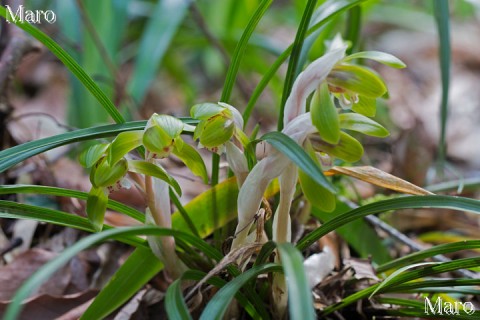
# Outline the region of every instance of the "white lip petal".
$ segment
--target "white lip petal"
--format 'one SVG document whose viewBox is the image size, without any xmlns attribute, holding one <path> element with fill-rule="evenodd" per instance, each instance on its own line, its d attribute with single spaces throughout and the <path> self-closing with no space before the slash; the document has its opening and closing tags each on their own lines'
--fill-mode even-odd
<svg viewBox="0 0 480 320">
<path fill-rule="evenodd" d="M 299 74 L 293 85 L 292 90 L 286 102 L 284 114 L 284 126 L 285 126 L 296 117 L 305 112 L 307 98 L 319 85 L 327 76 L 336 63 L 338 63 L 345 55 L 346 46 L 343 46 L 330 51 L 310 64 L 304 71 Z"/>
</svg>

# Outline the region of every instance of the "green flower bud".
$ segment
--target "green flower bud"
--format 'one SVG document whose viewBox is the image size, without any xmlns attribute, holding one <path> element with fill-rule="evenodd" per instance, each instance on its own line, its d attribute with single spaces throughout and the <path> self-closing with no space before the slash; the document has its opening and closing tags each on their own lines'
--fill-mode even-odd
<svg viewBox="0 0 480 320">
<path fill-rule="evenodd" d="M 143 143 L 149 153 L 149 157 L 156 158 L 163 158 L 169 156 L 176 144 L 180 144 L 179 146 L 181 149 L 181 142 L 180 134 L 182 133 L 184 126 L 183 122 L 172 116 L 154 114 L 147 123 L 143 137 Z"/>
<path fill-rule="evenodd" d="M 106 160 L 106 156 L 96 163 L 92 170 L 90 174 L 90 180 L 93 186 L 98 188 L 102 188 L 116 185 L 126 174 L 128 170 L 128 165 L 127 160 L 123 158 L 111 167 Z"/>
</svg>

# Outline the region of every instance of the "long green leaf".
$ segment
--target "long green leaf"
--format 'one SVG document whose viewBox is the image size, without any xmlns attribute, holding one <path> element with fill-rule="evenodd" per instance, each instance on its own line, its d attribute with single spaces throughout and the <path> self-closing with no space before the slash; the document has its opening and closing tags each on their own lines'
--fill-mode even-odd
<svg viewBox="0 0 480 320">
<path fill-rule="evenodd" d="M 243 114 L 244 126 L 246 126 L 255 105 L 258 99 L 270 81 L 274 76 L 283 63 L 287 60 L 291 53 L 293 48 L 293 44 L 280 54 L 270 68 L 264 75 L 254 90 Z M 324 13 L 317 23 L 308 30 L 307 35 L 312 35 L 317 30 L 336 17 L 340 14 L 353 7 L 367 0 L 329 0 L 322 5 Z"/>
<path fill-rule="evenodd" d="M 336 229 L 336 232 L 363 258 L 367 258 L 371 256 L 371 258 L 376 264 L 385 263 L 391 260 L 391 258 L 388 250 L 377 233 L 367 222 L 362 219 L 357 219 Z M 335 210 L 332 212 L 326 212 L 314 207 L 312 209 L 312 215 L 318 218 L 323 222 L 327 222 L 337 216 L 344 214 L 352 209 L 345 203 L 337 199 Z"/>
<path fill-rule="evenodd" d="M 19 19 L 12 22 L 42 43 L 56 56 L 60 59 L 65 66 L 75 75 L 100 103 L 110 115 L 115 122 L 120 123 L 124 123 L 125 121 L 121 114 L 118 111 L 113 103 L 83 69 L 73 58 L 52 39 L 40 30 L 28 23 L 21 22 Z M 0 16 L 7 18 L 8 13 L 5 7 L 0 6 Z"/>
<path fill-rule="evenodd" d="M 110 280 L 97 296 L 82 316 L 81 319 L 92 319 L 96 318 L 100 319 L 105 317 L 125 303 L 131 297 L 156 274 L 163 268 L 163 264 L 158 259 L 149 248 L 142 248 L 140 247 L 135 250 L 115 273 Z"/>
<path fill-rule="evenodd" d="M 94 234 L 82 239 L 67 249 L 55 259 L 48 262 L 32 275 L 18 290 L 14 296 L 4 316 L 4 320 L 13 320 L 17 318 L 22 308 L 22 302 L 34 291 L 51 276 L 63 266 L 72 258 L 80 252 L 98 243 L 109 239 L 124 238 L 130 236 L 146 235 L 159 236 L 172 236 L 180 239 L 198 247 L 202 251 L 207 254 L 212 253 L 212 248 L 200 239 L 176 230 L 168 229 L 163 229 L 152 226 L 135 227 L 119 228 L 108 230 Z M 214 256 L 221 259 L 221 254 L 215 250 Z"/>
<path fill-rule="evenodd" d="M 173 320 L 177 320 L 192 319 L 187 306 L 184 300 L 181 290 L 181 279 L 178 279 L 172 283 L 169 287 L 166 294 L 165 299 L 165 308 L 169 319 Z"/>
<path fill-rule="evenodd" d="M 357 50 L 361 31 L 362 17 L 362 9 L 359 5 L 350 9 L 348 13 L 347 24 L 344 39 L 351 43 L 351 47 L 347 50 L 347 54 L 351 54 L 353 52 Z"/>
<path fill-rule="evenodd" d="M 466 268 L 471 268 L 480 266 L 480 257 L 469 258 L 436 264 L 419 269 L 406 272 L 398 276 L 382 288 L 381 292 L 385 292 L 387 291 L 392 292 L 396 286 L 400 286 L 407 282 L 421 278 L 427 277 L 438 274 Z M 368 297 L 380 284 L 376 284 L 351 295 L 339 302 L 325 308 L 322 313 L 322 316 L 327 315 L 359 300 Z"/>
<path fill-rule="evenodd" d="M 389 270 L 393 268 L 397 268 L 413 263 L 415 263 L 434 256 L 447 253 L 460 251 L 463 250 L 476 249 L 480 248 L 480 240 L 469 240 L 467 241 L 461 241 L 457 242 L 438 245 L 424 250 L 407 255 L 384 264 L 380 266 L 376 269 L 376 272 L 379 273 Z"/>
<path fill-rule="evenodd" d="M 406 308 L 389 308 L 387 311 L 388 314 L 394 316 L 401 317 L 402 319 L 406 317 L 411 318 L 427 318 L 438 319 L 440 314 L 430 314 L 426 313 L 425 305 L 425 301 L 419 301 L 410 299 L 388 298 L 381 298 L 377 301 L 382 304 L 389 304 L 393 305 L 402 306 Z M 445 318 L 445 319 L 450 318 L 462 320 L 472 320 L 477 319 L 480 313 L 477 311 L 470 314 L 463 313 L 460 310 L 460 313 L 452 315 L 445 314 L 445 317 L 441 314 L 441 318 Z"/>
<path fill-rule="evenodd" d="M 20 145 L 1 151 L 0 152 L 0 173 L 26 159 L 41 153 L 58 147 L 76 142 L 113 136 L 121 132 L 137 130 L 143 130 L 146 124 L 146 121 L 134 121 L 129 123 L 108 125 L 76 130 L 74 131 L 24 143 Z M 198 122 L 189 118 L 180 118 L 183 122 L 193 124 Z"/>
<path fill-rule="evenodd" d="M 192 0 L 160 0 L 157 3 L 144 32 L 142 37 L 131 80 L 128 86 L 128 91 L 132 97 L 137 103 L 141 102 L 155 77 L 162 60 L 172 40 L 185 16 L 191 1 Z"/>
<path fill-rule="evenodd" d="M 247 299 L 248 291 L 245 296 L 242 292 L 237 292 L 235 298 L 239 303 L 245 310 L 253 319 L 263 319 L 267 320 L 270 319 L 269 315 L 264 308 L 259 308 L 257 303 L 257 308 Z M 196 270 L 187 270 L 182 276 L 182 280 L 190 280 L 199 281 L 205 278 L 207 274 L 203 272 Z M 221 288 L 227 284 L 228 282 L 218 277 L 214 276 L 207 279 L 205 283 Z M 262 304 L 262 301 L 253 301 Z M 179 295 L 176 299 L 180 299 Z M 181 306 L 181 302 L 177 306 Z M 249 297 L 250 300 L 254 297 Z M 169 287 L 167 294 L 170 289 Z"/>
<path fill-rule="evenodd" d="M 443 170 L 446 154 L 446 134 L 448 114 L 448 101 L 449 93 L 450 75 L 451 53 L 450 42 L 449 9 L 448 0 L 433 0 L 433 4 L 439 39 L 439 51 L 442 87 L 441 106 L 440 118 L 441 124 L 441 128 L 439 144 L 439 161 L 440 169 Z"/>
<path fill-rule="evenodd" d="M 45 186 L 31 185 L 0 185 L 0 194 L 15 194 L 20 193 L 33 194 L 37 194 L 50 195 L 60 197 L 68 197 L 86 200 L 88 196 L 88 194 L 84 192 L 73 190 L 61 188 Z M 138 221 L 143 222 L 145 221 L 145 217 L 143 213 L 121 203 L 114 200 L 109 199 L 108 201 L 107 208 L 127 215 Z"/>
<path fill-rule="evenodd" d="M 274 0 L 263 0 L 259 5 L 245 28 L 232 56 L 232 60 L 230 63 L 222 93 L 220 101 L 228 103 L 237 76 L 241 61 L 244 55 L 249 40 L 253 32 L 266 11 L 273 1 Z"/>
<path fill-rule="evenodd" d="M 345 213 L 327 222 L 299 241 L 297 246 L 300 250 L 304 250 L 320 238 L 330 232 L 350 222 L 368 215 L 392 210 L 396 210 L 409 208 L 413 209 L 418 208 L 444 208 L 448 209 L 469 211 L 480 214 L 480 201 L 468 198 L 447 196 L 425 195 L 427 196 L 409 196 L 381 201 L 363 206 Z"/>
<path fill-rule="evenodd" d="M 24 204 L 22 204 L 10 201 L 0 200 L 0 218 L 19 219 L 27 219 L 34 220 L 77 229 L 90 232 L 95 232 L 88 219 L 79 216 L 56 210 Z M 145 241 L 136 237 L 124 237 L 117 240 L 135 246 L 147 246 Z M 111 229 L 112 227 L 104 224 L 104 229 Z"/>
<path fill-rule="evenodd" d="M 230 303 L 236 294 L 247 282 L 261 273 L 274 272 L 278 272 L 282 270 L 280 266 L 276 264 L 272 263 L 254 267 L 236 277 L 221 289 L 217 293 L 209 302 L 200 316 L 200 320 L 222 319 Z"/>
<path fill-rule="evenodd" d="M 303 264 L 303 258 L 299 251 L 290 243 L 283 243 L 277 245 L 280 255 L 282 265 L 287 282 L 290 319 L 316 319 L 316 317 L 313 305 L 312 293 L 307 281 Z"/>
<path fill-rule="evenodd" d="M 440 279 L 432 279 L 412 282 L 401 284 L 389 289 L 392 291 L 397 292 L 410 291 L 415 289 L 419 289 L 418 291 L 428 288 L 429 289 L 438 288 L 439 290 L 443 290 L 447 289 L 447 287 L 451 288 L 461 286 L 476 286 L 480 285 L 480 279 L 447 279 L 444 278 Z M 466 290 L 477 291 L 477 292 L 480 290 L 468 289 L 464 289 Z"/>
<path fill-rule="evenodd" d="M 288 66 L 287 72 L 285 78 L 281 104 L 280 108 L 278 124 L 278 131 L 283 130 L 285 104 L 289 96 L 294 83 L 295 79 L 298 74 L 298 64 L 301 54 L 304 41 L 307 34 L 308 27 L 317 2 L 317 0 L 308 0 L 299 26 L 296 35 L 293 45 Z"/>
<path fill-rule="evenodd" d="M 271 132 L 262 136 L 260 139 L 265 140 L 295 163 L 301 170 L 313 179 L 319 184 L 331 192 L 336 193 L 335 189 L 329 181 L 325 177 L 322 171 L 309 156 L 296 142 L 286 135 L 280 132 Z"/>
</svg>

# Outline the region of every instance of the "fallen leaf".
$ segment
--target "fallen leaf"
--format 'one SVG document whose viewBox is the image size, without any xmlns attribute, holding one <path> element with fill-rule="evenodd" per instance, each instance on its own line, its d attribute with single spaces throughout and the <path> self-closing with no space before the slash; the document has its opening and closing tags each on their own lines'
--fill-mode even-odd
<svg viewBox="0 0 480 320">
<path fill-rule="evenodd" d="M 0 302 L 10 300 L 16 291 L 23 283 L 27 279 L 40 267 L 57 256 L 57 254 L 52 252 L 40 249 L 32 249 L 19 255 L 9 264 L 0 268 Z M 42 293 L 54 295 L 62 295 L 65 289 L 69 283 L 71 278 L 70 272 L 65 272 L 62 270 L 51 277 L 48 282 L 41 286 L 37 293 L 40 294 Z"/>
<path fill-rule="evenodd" d="M 336 166 L 325 172 L 326 175 L 330 175 L 341 174 L 353 177 L 366 182 L 382 187 L 407 194 L 418 195 L 431 195 L 432 193 L 409 182 L 376 168 L 369 166 L 347 167 L 338 167 Z"/>
<path fill-rule="evenodd" d="M 47 320 L 56 319 L 60 316 L 62 320 L 72 319 L 76 319 L 72 317 L 64 317 L 63 315 L 67 314 L 71 311 L 94 298 L 98 292 L 96 291 L 90 290 L 88 291 L 69 295 L 61 296 L 42 295 L 31 298 L 25 303 L 23 310 L 17 320 L 29 320 L 33 319 L 38 320 Z M 0 317 L 1 319 L 8 306 L 9 302 L 0 302 Z"/>
<path fill-rule="evenodd" d="M 335 263 L 336 257 L 332 250 L 329 246 L 325 246 L 323 252 L 314 254 L 305 259 L 304 264 L 305 273 L 309 284 L 311 288 L 315 287 L 318 284 L 329 274 L 332 272 L 335 267 Z"/>
</svg>

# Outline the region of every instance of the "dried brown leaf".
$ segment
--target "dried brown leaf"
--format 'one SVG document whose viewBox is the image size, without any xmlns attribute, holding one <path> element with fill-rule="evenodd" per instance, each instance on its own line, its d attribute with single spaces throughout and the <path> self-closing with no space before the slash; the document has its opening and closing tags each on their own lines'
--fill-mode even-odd
<svg viewBox="0 0 480 320">
<path fill-rule="evenodd" d="M 342 174 L 385 188 L 408 194 L 417 195 L 431 195 L 432 193 L 424 189 L 402 179 L 385 172 L 379 169 L 369 166 L 360 166 L 356 167 L 334 167 L 327 171 L 326 172 L 327 175 Z"/>
</svg>

